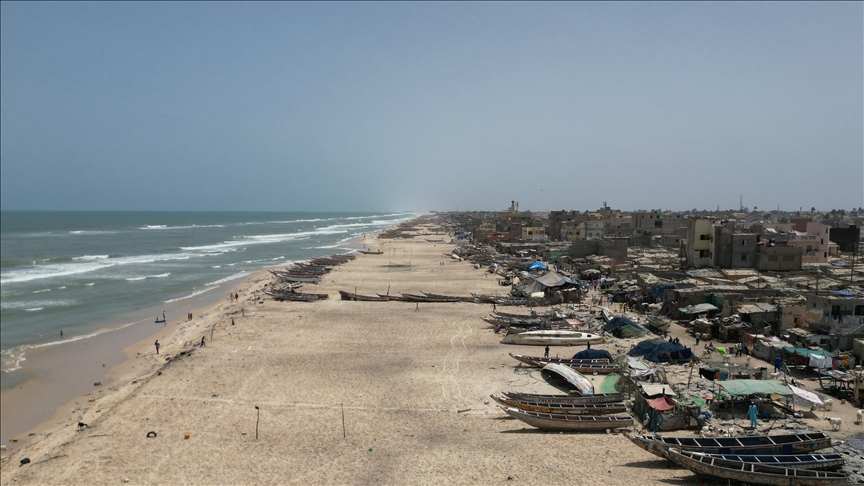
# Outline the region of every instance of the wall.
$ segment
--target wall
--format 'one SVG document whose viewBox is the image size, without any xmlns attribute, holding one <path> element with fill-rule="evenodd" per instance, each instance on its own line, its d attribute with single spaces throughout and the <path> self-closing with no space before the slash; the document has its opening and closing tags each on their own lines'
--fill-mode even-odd
<svg viewBox="0 0 864 486">
<path fill-rule="evenodd" d="M 713 259 L 713 220 L 706 218 L 690 219 L 687 242 L 687 262 L 689 266 L 697 268 L 712 266 L 714 262 Z"/>
<path fill-rule="evenodd" d="M 755 268 L 760 271 L 789 271 L 800 270 L 802 267 L 802 257 L 800 248 L 792 246 L 765 247 L 761 246 L 756 248 L 755 258 Z"/>
</svg>

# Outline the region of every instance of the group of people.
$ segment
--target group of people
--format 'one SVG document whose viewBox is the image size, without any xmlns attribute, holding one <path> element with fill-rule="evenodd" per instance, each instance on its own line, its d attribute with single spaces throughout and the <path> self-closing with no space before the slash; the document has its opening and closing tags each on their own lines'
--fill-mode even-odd
<svg viewBox="0 0 864 486">
<path fill-rule="evenodd" d="M 232 303 L 236 301 L 239 302 L 239 294 L 235 292 L 236 293 L 229 292 L 229 298 Z"/>
</svg>

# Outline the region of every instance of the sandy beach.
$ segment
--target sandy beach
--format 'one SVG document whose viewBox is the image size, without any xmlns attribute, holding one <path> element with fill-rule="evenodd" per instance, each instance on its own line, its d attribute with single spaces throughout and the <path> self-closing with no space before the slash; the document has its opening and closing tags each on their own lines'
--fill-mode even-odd
<svg viewBox="0 0 864 486">
<path fill-rule="evenodd" d="M 454 247 L 422 238 L 390 240 L 369 236 L 361 243 L 385 251 L 380 255 L 363 255 L 334 269 L 317 285 L 305 285 L 304 291 L 330 294 L 329 300 L 307 303 L 252 299 L 272 280 L 266 272 L 257 273 L 235 286 L 241 301 L 233 303 L 226 298 L 194 314 L 194 320 L 168 326 L 158 337 L 163 346 L 158 357 L 149 338 L 125 350 L 132 358 L 111 370 L 114 386 L 94 389 L 33 431 L 32 443 L 12 450 L 12 457 L 2 463 L 2 484 L 250 484 L 273 483 L 316 484 L 494 484 L 501 483 L 588 484 L 699 484 L 692 472 L 672 467 L 631 444 L 622 434 L 565 434 L 540 431 L 506 416 L 488 396 L 509 390 L 539 393 L 558 393 L 534 371 L 520 366 L 507 353 L 539 354 L 543 348 L 505 345 L 480 317 L 490 314 L 491 305 L 466 303 L 353 302 L 339 300 L 338 289 L 366 294 L 428 291 L 441 294 L 504 293 L 494 277 L 466 262 L 456 262 L 441 256 Z M 552 355 L 571 356 L 574 348 L 552 348 Z M 33 462 L 19 468 L 19 461 L 27 456 Z M 616 352 L 615 344 L 596 346 Z M 164 358 L 187 352 L 168 363 Z M 205 347 L 193 346 L 206 337 Z M 78 421 L 89 425 L 79 432 Z"/>
</svg>

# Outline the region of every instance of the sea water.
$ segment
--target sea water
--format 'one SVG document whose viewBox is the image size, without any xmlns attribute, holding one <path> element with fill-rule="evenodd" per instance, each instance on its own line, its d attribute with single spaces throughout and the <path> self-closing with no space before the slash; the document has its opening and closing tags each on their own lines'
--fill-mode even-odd
<svg viewBox="0 0 864 486">
<path fill-rule="evenodd" d="M 197 296 L 214 291 L 221 284 L 242 278 L 265 267 L 282 266 L 330 253 L 343 253 L 351 240 L 412 218 L 414 214 L 230 212 L 54 212 L 4 211 L 0 214 L 0 345 L 3 372 L 0 376 L 4 388 L 20 381 L 22 373 L 26 373 L 26 350 L 31 347 L 51 345 L 59 341 L 62 329 L 64 342 L 124 324 L 117 317 L 139 310 L 161 305 L 175 307 Z"/>
</svg>

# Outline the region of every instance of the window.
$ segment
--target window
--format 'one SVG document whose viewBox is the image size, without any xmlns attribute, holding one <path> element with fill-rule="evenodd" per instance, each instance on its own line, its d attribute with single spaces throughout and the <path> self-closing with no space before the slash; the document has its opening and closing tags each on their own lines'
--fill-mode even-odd
<svg viewBox="0 0 864 486">
<path fill-rule="evenodd" d="M 793 255 L 789 255 L 787 256 L 783 256 L 782 261 L 785 262 L 794 262 L 795 260 L 795 256 Z"/>
<path fill-rule="evenodd" d="M 709 235 L 703 234 L 701 235 L 700 236 L 700 240 L 705 241 L 705 240 L 709 240 Z"/>
<path fill-rule="evenodd" d="M 771 262 L 776 262 L 778 261 L 778 257 L 775 255 L 771 255 L 768 257 L 768 261 Z"/>
<path fill-rule="evenodd" d="M 747 261 L 747 256 L 746 254 L 742 254 L 741 257 L 741 261 Z"/>
<path fill-rule="evenodd" d="M 660 228 L 658 227 L 662 227 L 662 220 L 659 220 L 658 218 L 658 220 L 654 222 L 654 226 Z"/>
<path fill-rule="evenodd" d="M 854 309 L 854 315 L 856 316 L 860 316 L 864 315 L 864 305 L 856 305 Z"/>
<path fill-rule="evenodd" d="M 708 250 L 699 250 L 699 257 L 702 258 L 710 258 L 710 251 Z"/>
<path fill-rule="evenodd" d="M 747 241 L 748 240 L 744 239 L 740 241 L 742 246 L 746 246 L 747 245 Z"/>
</svg>

